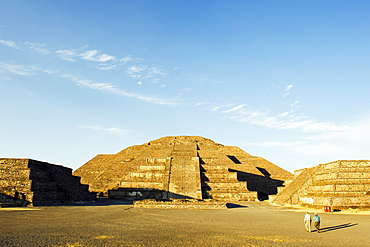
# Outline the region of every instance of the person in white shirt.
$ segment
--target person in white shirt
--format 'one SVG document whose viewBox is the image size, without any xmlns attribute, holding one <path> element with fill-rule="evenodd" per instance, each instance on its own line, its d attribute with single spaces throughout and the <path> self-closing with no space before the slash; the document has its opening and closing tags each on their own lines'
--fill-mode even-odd
<svg viewBox="0 0 370 247">
<path fill-rule="evenodd" d="M 307 211 L 304 217 L 304 221 L 305 227 L 307 232 L 311 232 L 311 217 L 309 213 Z"/>
</svg>

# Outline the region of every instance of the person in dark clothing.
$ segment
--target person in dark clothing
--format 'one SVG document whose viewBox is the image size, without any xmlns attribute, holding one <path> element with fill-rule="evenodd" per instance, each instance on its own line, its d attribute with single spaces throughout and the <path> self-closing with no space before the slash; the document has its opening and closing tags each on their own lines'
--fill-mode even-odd
<svg viewBox="0 0 370 247">
<path fill-rule="evenodd" d="M 318 214 L 316 213 L 315 212 L 313 219 L 315 228 L 316 228 L 318 233 L 320 233 L 320 226 L 321 220 Z"/>
</svg>

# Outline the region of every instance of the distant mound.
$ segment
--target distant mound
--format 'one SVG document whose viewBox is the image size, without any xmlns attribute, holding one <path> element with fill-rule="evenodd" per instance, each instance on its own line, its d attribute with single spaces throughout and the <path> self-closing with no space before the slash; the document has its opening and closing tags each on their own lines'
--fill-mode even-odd
<svg viewBox="0 0 370 247">
<path fill-rule="evenodd" d="M 253 156 L 234 146 L 224 146 L 209 139 L 197 136 L 168 136 L 139 145 L 129 147 L 115 154 L 106 155 L 98 155 L 76 170 L 73 174 L 81 177 L 81 183 L 89 185 L 90 191 L 97 192 L 102 195 L 108 195 L 112 198 L 135 199 L 160 199 L 175 198 L 182 199 L 186 198 L 201 199 L 234 200 L 244 200 L 267 199 L 268 195 L 277 194 L 277 187 L 282 186 L 284 181 L 293 177 L 291 173 L 262 158 Z"/>
</svg>

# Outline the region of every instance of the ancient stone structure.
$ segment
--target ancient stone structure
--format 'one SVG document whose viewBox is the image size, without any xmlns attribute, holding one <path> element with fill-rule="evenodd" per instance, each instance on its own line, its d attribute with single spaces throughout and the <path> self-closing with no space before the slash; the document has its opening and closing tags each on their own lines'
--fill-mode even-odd
<svg viewBox="0 0 370 247">
<path fill-rule="evenodd" d="M 350 208 L 370 208 L 370 160 L 340 160 L 296 171 L 294 179 L 286 182 L 286 186 L 279 189 L 279 194 L 270 199 L 272 203 L 278 205 L 300 205 L 319 208 L 326 206 L 331 207 L 332 210 Z"/>
<path fill-rule="evenodd" d="M 107 155 L 98 155 L 76 170 L 73 174 L 81 177 L 81 182 L 90 185 L 89 189 L 100 194 L 109 195 L 110 198 L 141 199 L 150 198 L 157 199 L 178 198 L 208 199 L 225 200 L 244 200 L 267 199 L 269 195 L 277 194 L 277 187 L 281 186 L 285 180 L 292 178 L 292 174 L 262 158 L 253 156 L 234 146 L 223 146 L 203 137 L 193 136 L 172 136 L 162 138 L 144 144 L 129 147 L 115 154 Z"/>
<path fill-rule="evenodd" d="M 30 159 L 18 159 L 0 158 L 0 205 L 32 205 L 36 206 L 41 205 L 49 205 L 57 203 L 72 202 L 91 201 L 95 196 L 95 194 L 88 191 L 88 186 L 80 184 L 80 178 L 72 175 L 72 169 L 57 165 L 55 165 Z"/>
<path fill-rule="evenodd" d="M 166 200 L 144 199 L 145 200 L 140 200 L 134 201 L 134 207 L 145 208 L 151 208 L 174 209 L 226 209 L 227 207 L 227 203 L 210 199 L 203 200 L 193 199 L 180 199 Z"/>
</svg>

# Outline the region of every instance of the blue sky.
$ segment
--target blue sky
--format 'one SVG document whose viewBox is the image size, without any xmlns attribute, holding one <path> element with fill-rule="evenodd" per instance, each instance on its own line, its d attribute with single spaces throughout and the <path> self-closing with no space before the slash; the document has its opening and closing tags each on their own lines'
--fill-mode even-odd
<svg viewBox="0 0 370 247">
<path fill-rule="evenodd" d="M 12 1 L 0 0 L 0 157 L 31 158 L 65 166 L 76 169 L 98 154 L 113 154 L 132 145 L 139 145 L 165 136 L 182 135 L 203 136 L 223 145 L 237 146 L 254 156 L 260 156 L 289 171 L 341 159 L 369 159 L 370 121 L 370 1 L 171 1 L 167 0 L 87 1 Z"/>
</svg>

